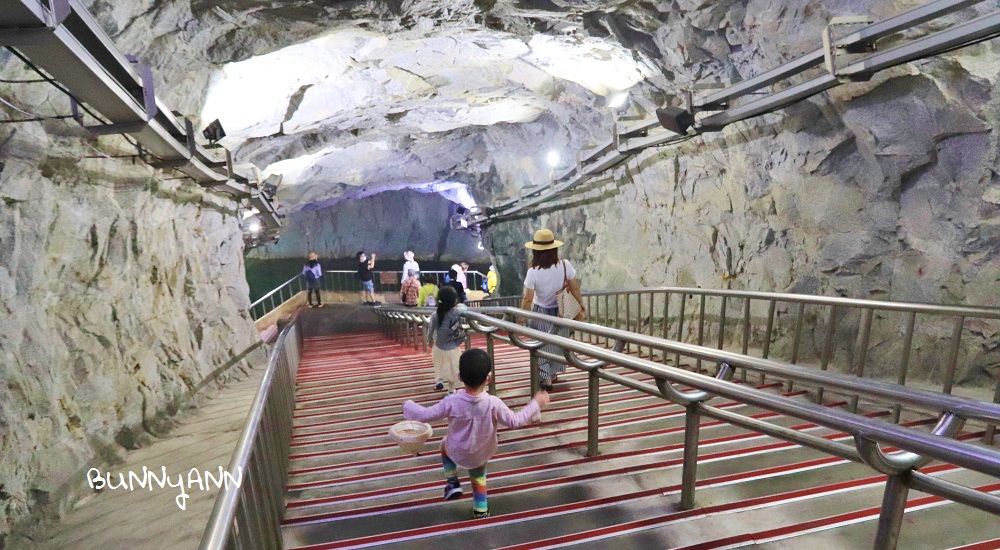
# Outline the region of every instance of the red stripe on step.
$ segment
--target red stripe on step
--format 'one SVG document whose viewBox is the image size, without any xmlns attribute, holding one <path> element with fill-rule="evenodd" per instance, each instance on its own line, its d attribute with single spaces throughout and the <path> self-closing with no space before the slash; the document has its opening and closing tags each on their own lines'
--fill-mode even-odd
<svg viewBox="0 0 1000 550">
<path fill-rule="evenodd" d="M 708 550 L 755 542 L 759 540 L 764 540 L 778 538 L 786 538 L 791 535 L 820 528 L 834 526 L 841 523 L 875 519 L 879 517 L 881 511 L 878 506 L 865 509 L 831 516 L 784 527 L 752 533 L 746 533 L 735 536 L 678 548 L 674 550 Z M 939 496 L 926 496 L 917 498 L 907 501 L 906 509 L 910 510 L 914 508 L 947 501 Z M 980 491 L 989 492 L 1000 490 L 1000 482 L 975 488 Z"/>
<path fill-rule="evenodd" d="M 1000 549 L 1000 538 L 994 539 L 953 548 L 949 550 L 996 550 Z"/>
<path fill-rule="evenodd" d="M 504 547 L 502 550 L 520 550 L 548 548 L 603 539 L 618 535 L 661 526 L 694 517 L 778 504 L 799 500 L 805 497 L 816 498 L 832 493 L 884 484 L 886 476 L 877 475 L 864 478 L 758 497 L 734 502 L 666 514 L 662 516 L 618 524 L 557 537 Z M 954 465 L 937 465 L 920 470 L 926 474 L 942 473 L 960 470 Z M 846 460 L 829 457 L 841 462 L 847 462 Z M 713 480 L 715 485 L 726 482 Z"/>
<path fill-rule="evenodd" d="M 567 513 L 614 503 L 621 500 L 623 496 L 615 496 L 515 513 L 479 520 L 464 521 L 409 530 L 299 547 L 299 550 L 328 550 L 343 548 L 372 546 L 440 535 L 458 531 L 514 523 L 546 516 Z M 814 495 L 830 491 L 881 483 L 885 476 L 874 476 L 861 480 L 855 480 L 833 484 L 833 488 L 822 491 L 815 487 L 779 495 L 773 495 L 754 500 L 756 506 Z M 670 514 L 676 519 L 742 508 L 747 506 L 748 500 L 719 506 L 708 513 L 705 508 Z M 675 486 L 670 488 L 662 488 L 644 492 L 648 496 L 678 490 Z M 877 515 L 879 508 L 872 508 L 860 512 L 869 512 L 873 509 Z M 736 539 L 741 537 L 737 536 L 722 540 Z M 623 498 L 635 497 L 634 493 Z M 706 546 L 705 548 L 716 548 L 719 546 Z M 696 545 L 688 548 L 702 548 Z"/>
</svg>

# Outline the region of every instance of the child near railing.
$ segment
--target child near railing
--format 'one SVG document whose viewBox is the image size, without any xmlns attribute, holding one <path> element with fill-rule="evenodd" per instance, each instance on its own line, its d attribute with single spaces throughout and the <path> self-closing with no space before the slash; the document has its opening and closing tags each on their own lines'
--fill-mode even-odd
<svg viewBox="0 0 1000 550">
<path fill-rule="evenodd" d="M 432 407 L 424 407 L 411 400 L 406 401 L 403 406 L 404 419 L 430 422 L 444 418 L 448 419 L 448 436 L 442 440 L 441 455 L 446 481 L 444 500 L 456 499 L 463 493 L 456 468 L 461 467 L 468 470 L 473 490 L 473 515 L 477 519 L 490 517 L 487 500 L 486 469 L 489 460 L 497 450 L 497 422 L 516 428 L 540 419 L 540 411 L 549 405 L 549 396 L 545 391 L 538 392 L 526 406 L 516 413 L 512 412 L 501 399 L 486 392 L 484 388 L 492 371 L 492 361 L 488 353 L 480 349 L 471 349 L 460 355 L 459 376 L 464 384 L 464 389 L 449 395 Z"/>
</svg>

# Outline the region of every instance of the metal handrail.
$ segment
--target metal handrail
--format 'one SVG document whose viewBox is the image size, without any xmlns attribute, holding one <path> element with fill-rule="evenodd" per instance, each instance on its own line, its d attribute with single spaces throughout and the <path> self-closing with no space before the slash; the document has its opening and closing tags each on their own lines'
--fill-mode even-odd
<svg viewBox="0 0 1000 550">
<path fill-rule="evenodd" d="M 226 485 L 218 495 L 199 547 L 200 550 L 220 550 L 231 547 L 256 547 L 281 548 L 280 523 L 283 513 L 294 405 L 294 380 L 300 358 L 302 337 L 297 318 L 280 333 L 229 465 L 229 473 L 243 472 L 240 485 Z M 231 539 L 237 540 L 240 544 L 229 544 Z"/>
<path fill-rule="evenodd" d="M 694 508 L 700 416 L 707 416 L 857 462 L 862 462 L 888 476 L 874 547 L 880 549 L 895 548 L 902 521 L 906 493 L 913 488 L 989 512 L 1000 516 L 1000 496 L 913 472 L 930 458 L 940 460 L 995 477 L 1000 477 L 1000 451 L 954 440 L 965 417 L 1000 419 L 1000 406 L 900 387 L 884 394 L 920 404 L 922 408 L 943 412 L 938 426 L 929 434 L 855 414 L 797 400 L 726 381 L 723 372 L 717 379 L 621 353 L 619 344 L 610 349 L 522 326 L 496 317 L 542 319 L 555 325 L 576 330 L 596 330 L 618 339 L 626 338 L 654 345 L 664 344 L 660 339 L 552 317 L 514 308 L 484 308 L 463 313 L 471 329 L 485 333 L 490 354 L 497 331 L 504 330 L 510 343 L 529 350 L 531 356 L 532 384 L 536 384 L 537 357 L 559 359 L 588 373 L 588 454 L 596 454 L 598 444 L 599 382 L 603 379 L 678 403 L 686 408 L 681 500 L 681 509 Z M 802 433 L 706 405 L 711 397 L 722 397 L 814 423 L 824 427 L 845 432 L 855 440 L 853 446 Z M 379 317 L 414 325 L 424 321 L 426 312 L 387 307 L 375 309 Z M 604 367 L 611 364 L 655 377 L 656 387 L 606 371 Z M 726 354 L 725 358 L 769 368 L 774 362 Z M 704 354 L 705 357 L 722 358 L 716 350 L 687 346 L 679 351 Z M 830 385 L 846 382 L 843 376 L 831 373 L 816 373 Z M 671 384 L 684 385 L 703 392 L 701 397 L 691 392 L 665 391 Z M 540 350 L 543 345 L 555 345 L 563 352 L 563 357 Z M 900 450 L 887 454 L 878 445 L 892 445 Z M 580 360 L 576 353 L 591 357 L 589 361 Z M 400 332 L 389 325 L 389 330 L 400 336 Z M 884 391 L 884 387 L 870 390 L 876 393 Z M 940 407 L 954 408 L 962 413 L 951 411 Z M 408 339 L 408 326 L 403 336 Z"/>
<path fill-rule="evenodd" d="M 708 289 L 684 287 L 651 287 L 633 289 L 598 291 L 582 291 L 583 296 L 640 295 L 654 293 L 666 293 L 754 299 L 818 305 L 829 305 L 934 314 L 945 315 L 955 315 L 993 319 L 1000 319 L 1000 308 L 984 306 L 949 306 L 916 302 L 896 302 L 840 297 L 830 297 L 800 294 L 734 290 Z"/>
<path fill-rule="evenodd" d="M 302 290 L 302 280 L 301 274 L 295 276 L 258 299 L 250 305 L 249 309 L 252 319 L 257 320 L 281 305 L 286 301 Z M 292 292 L 292 285 L 298 282 L 298 289 Z M 287 288 L 289 295 L 287 299 L 284 297 L 284 293 Z M 258 305 L 262 312 L 258 315 L 257 313 Z M 275 297 L 279 298 L 275 304 Z M 270 308 L 266 307 L 270 304 Z"/>
<path fill-rule="evenodd" d="M 587 333 L 607 338 L 612 341 L 659 349 L 689 357 L 752 370 L 771 376 L 788 379 L 837 390 L 846 394 L 859 394 L 939 414 L 952 413 L 968 420 L 976 420 L 1000 424 L 1000 406 L 962 397 L 872 380 L 864 380 L 856 377 L 783 363 L 631 332 L 584 322 L 560 318 L 512 307 L 479 307 L 468 311 L 467 317 L 485 316 L 537 320 L 580 333 Z M 385 307 L 380 309 L 386 314 L 411 322 L 426 323 L 434 310 L 429 308 L 406 308 Z"/>
</svg>

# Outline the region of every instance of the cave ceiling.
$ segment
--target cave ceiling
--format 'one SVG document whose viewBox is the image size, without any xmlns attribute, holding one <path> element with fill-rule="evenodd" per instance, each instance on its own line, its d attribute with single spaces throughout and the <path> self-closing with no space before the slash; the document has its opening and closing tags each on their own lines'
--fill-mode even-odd
<svg viewBox="0 0 1000 550">
<path fill-rule="evenodd" d="M 283 174 L 279 198 L 289 211 L 320 206 L 379 190 L 446 182 L 468 183 L 479 197 L 493 195 L 548 177 L 547 152 L 556 149 L 569 161 L 580 147 L 606 139 L 611 129 L 611 100 L 630 90 L 633 108 L 652 109 L 670 88 L 662 54 L 674 42 L 660 28 L 676 12 L 707 10 L 712 14 L 727 12 L 717 4 L 711 9 L 690 0 L 669 2 L 535 0 L 267 1 L 148 0 L 129 3 L 94 0 L 89 7 L 124 51 L 137 54 L 155 69 L 159 94 L 202 126 L 218 118 L 228 134 L 222 143 L 235 152 L 237 161 L 255 163 L 267 174 Z M 705 26 L 721 28 L 714 14 L 705 19 Z"/>
</svg>

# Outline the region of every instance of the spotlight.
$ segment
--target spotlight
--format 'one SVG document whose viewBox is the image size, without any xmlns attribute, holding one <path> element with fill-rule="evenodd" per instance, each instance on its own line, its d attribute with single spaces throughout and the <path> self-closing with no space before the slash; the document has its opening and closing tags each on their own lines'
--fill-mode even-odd
<svg viewBox="0 0 1000 550">
<path fill-rule="evenodd" d="M 278 174 L 273 174 L 265 179 L 260 193 L 269 199 L 273 199 L 282 180 L 282 175 Z"/>
<path fill-rule="evenodd" d="M 608 106 L 612 108 L 618 108 L 626 104 L 628 97 L 628 92 L 624 92 L 614 96 L 610 98 Z"/>
<path fill-rule="evenodd" d="M 659 122 L 664 128 L 678 134 L 682 135 L 686 134 L 687 130 L 694 124 L 694 118 L 692 114 L 685 110 L 677 107 L 666 106 L 666 107 L 656 109 L 656 115 Z"/>
<path fill-rule="evenodd" d="M 554 168 L 559 165 L 560 157 L 559 153 L 554 151 L 550 151 L 547 156 L 547 161 L 550 167 Z"/>
<path fill-rule="evenodd" d="M 258 234 L 261 230 L 261 225 L 258 223 L 254 223 L 249 226 L 249 231 L 253 234 Z"/>
<path fill-rule="evenodd" d="M 227 136 L 218 118 L 209 124 L 202 132 L 203 136 L 211 143 L 215 143 Z"/>
</svg>

